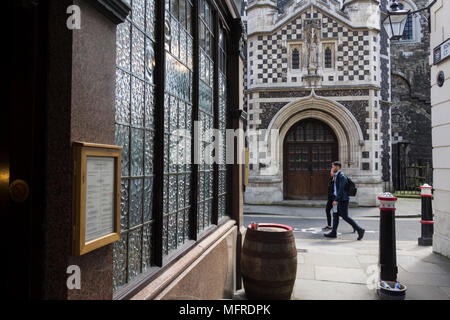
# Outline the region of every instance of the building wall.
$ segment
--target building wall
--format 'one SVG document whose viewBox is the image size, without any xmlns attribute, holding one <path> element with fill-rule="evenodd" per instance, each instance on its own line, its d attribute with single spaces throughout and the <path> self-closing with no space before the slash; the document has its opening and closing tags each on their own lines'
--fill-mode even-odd
<svg viewBox="0 0 450 320">
<path fill-rule="evenodd" d="M 146 300 L 150 299 L 159 300 L 216 300 L 226 298 L 231 299 L 234 292 L 235 292 L 236 274 L 235 264 L 236 260 L 236 245 L 237 227 L 232 224 L 228 224 L 200 243 L 199 246 L 184 257 L 169 270 L 163 274 L 132 298 L 134 300 Z"/>
<path fill-rule="evenodd" d="M 361 137 L 355 136 L 350 143 L 356 156 L 345 155 L 338 160 L 344 163 L 344 170 L 359 184 L 360 192 L 355 200 L 361 205 L 376 205 L 376 194 L 382 191 L 382 173 L 385 180 L 390 180 L 391 153 L 390 144 L 390 116 L 389 55 L 386 39 L 380 37 L 378 1 L 356 1 L 341 11 L 341 3 L 333 0 L 327 1 L 252 1 L 248 2 L 248 72 L 247 76 L 248 120 L 248 130 L 274 129 L 270 126 L 275 117 L 289 105 L 294 109 L 296 102 L 302 101 L 312 95 L 325 98 L 337 105 L 336 116 L 349 111 L 354 122 L 361 132 Z M 259 137 L 253 136 L 249 137 L 251 162 L 250 169 L 249 186 L 246 191 L 246 203 L 270 203 L 283 200 L 283 173 L 267 174 L 266 167 L 259 164 L 268 161 L 269 156 L 274 157 L 273 150 L 267 150 L 259 145 L 257 141 L 264 141 L 265 132 L 260 132 Z M 318 78 L 308 78 L 305 24 L 311 19 L 320 20 L 320 37 Z M 324 68 L 324 47 L 329 44 L 333 49 L 334 60 L 332 68 Z M 300 69 L 292 69 L 292 52 L 296 47 L 300 52 Z"/>
<path fill-rule="evenodd" d="M 430 70 L 428 63 L 430 49 L 429 48 L 430 38 L 428 26 L 427 13 L 423 12 L 412 18 L 413 23 L 412 40 L 391 41 L 392 111 L 392 138 L 393 158 L 392 165 L 393 185 L 396 190 L 414 187 L 411 182 L 406 184 L 406 167 L 418 165 L 424 166 L 432 164 L 431 119 L 430 88 L 429 84 Z M 416 0 L 414 1 L 404 1 L 405 5 L 410 5 L 413 9 L 426 7 L 428 0 Z M 431 175 L 428 180 L 420 182 L 432 183 Z M 414 175 L 410 171 L 407 175 Z M 425 176 L 425 171 L 420 175 Z"/>
<path fill-rule="evenodd" d="M 433 243 L 433 250 L 450 258 L 450 147 L 450 58 L 436 65 L 433 65 L 431 69 L 431 88 L 433 151 L 434 183 L 435 193 L 434 205 L 435 221 L 435 231 Z M 450 27 L 448 23 L 448 18 L 450 15 L 450 1 L 438 0 L 431 9 L 431 51 L 444 41 L 450 38 Z M 443 70 L 446 79 L 442 88 L 437 85 L 437 75 Z M 433 55 L 430 55 L 430 64 L 433 64 Z"/>
</svg>

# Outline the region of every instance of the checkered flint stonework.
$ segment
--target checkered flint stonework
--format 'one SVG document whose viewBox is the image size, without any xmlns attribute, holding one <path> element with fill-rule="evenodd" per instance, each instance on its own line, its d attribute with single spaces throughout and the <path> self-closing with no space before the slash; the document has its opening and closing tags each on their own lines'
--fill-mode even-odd
<svg viewBox="0 0 450 320">
<path fill-rule="evenodd" d="M 305 19 L 321 19 L 321 41 L 334 40 L 338 41 L 335 63 L 336 75 L 332 78 L 341 81 L 368 81 L 370 77 L 370 40 L 369 31 L 365 30 L 353 30 L 345 25 L 338 22 L 320 11 L 317 11 L 312 14 L 304 12 L 295 17 L 271 34 L 258 35 L 255 40 L 250 39 L 254 44 L 249 49 L 249 61 L 253 61 L 250 67 L 250 72 L 252 80 L 251 84 L 281 83 L 291 81 L 287 76 L 289 65 L 288 49 L 285 46 L 287 42 L 303 41 L 302 33 Z"/>
</svg>

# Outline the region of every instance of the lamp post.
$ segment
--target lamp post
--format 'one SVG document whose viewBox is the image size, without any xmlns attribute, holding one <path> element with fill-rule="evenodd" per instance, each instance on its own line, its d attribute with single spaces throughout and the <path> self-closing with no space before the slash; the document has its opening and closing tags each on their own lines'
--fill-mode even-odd
<svg viewBox="0 0 450 320">
<path fill-rule="evenodd" d="M 437 0 L 434 0 L 429 3 L 427 7 L 419 9 L 414 11 L 408 10 L 403 10 L 397 0 L 392 0 L 386 15 L 382 22 L 383 25 L 388 35 L 389 39 L 394 40 L 398 40 L 402 38 L 407 20 L 408 16 L 423 11 L 427 10 L 428 12 Z"/>
</svg>

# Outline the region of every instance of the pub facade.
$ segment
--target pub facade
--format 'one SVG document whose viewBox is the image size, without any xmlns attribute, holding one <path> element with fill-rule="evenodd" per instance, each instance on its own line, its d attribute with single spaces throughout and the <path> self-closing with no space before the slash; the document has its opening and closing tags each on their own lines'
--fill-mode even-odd
<svg viewBox="0 0 450 320">
<path fill-rule="evenodd" d="M 118 0 L 104 1 L 94 0 L 50 1 L 19 1 L 13 6 L 17 24 L 12 67 L 16 68 L 11 103 L 6 115 L 10 120 L 5 132 L 9 143 L 2 147 L 2 205 L 10 223 L 20 225 L 25 237 L 8 249 L 8 272 L 17 271 L 24 275 L 19 286 L 16 281 L 7 284 L 16 297 L 40 299 L 228 299 L 240 286 L 239 259 L 242 236 L 243 205 L 242 168 L 239 162 L 209 161 L 218 154 L 223 158 L 231 152 L 237 156 L 243 153 L 238 144 L 228 151 L 226 143 L 220 143 L 214 150 L 209 147 L 214 141 L 209 129 L 216 129 L 223 138 L 227 129 L 242 129 L 246 116 L 242 106 L 242 45 L 244 40 L 239 1 L 191 0 Z M 81 143 L 94 148 L 101 145 L 114 146 L 121 150 L 117 193 L 117 240 L 83 254 L 74 253 L 74 237 L 79 205 L 75 178 L 78 164 L 74 146 Z"/>
</svg>

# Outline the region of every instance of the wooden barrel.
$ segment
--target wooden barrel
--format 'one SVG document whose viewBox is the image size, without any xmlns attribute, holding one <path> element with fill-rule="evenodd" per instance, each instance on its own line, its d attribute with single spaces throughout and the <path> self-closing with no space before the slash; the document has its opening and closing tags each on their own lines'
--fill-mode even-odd
<svg viewBox="0 0 450 320">
<path fill-rule="evenodd" d="M 255 300 L 287 300 L 291 298 L 295 282 L 297 269 L 297 253 L 294 235 L 291 227 L 283 225 L 273 224 L 260 224 L 257 230 L 248 227 L 246 233 L 242 251 L 241 264 L 241 271 L 243 279 L 244 288 L 248 299 Z"/>
</svg>

